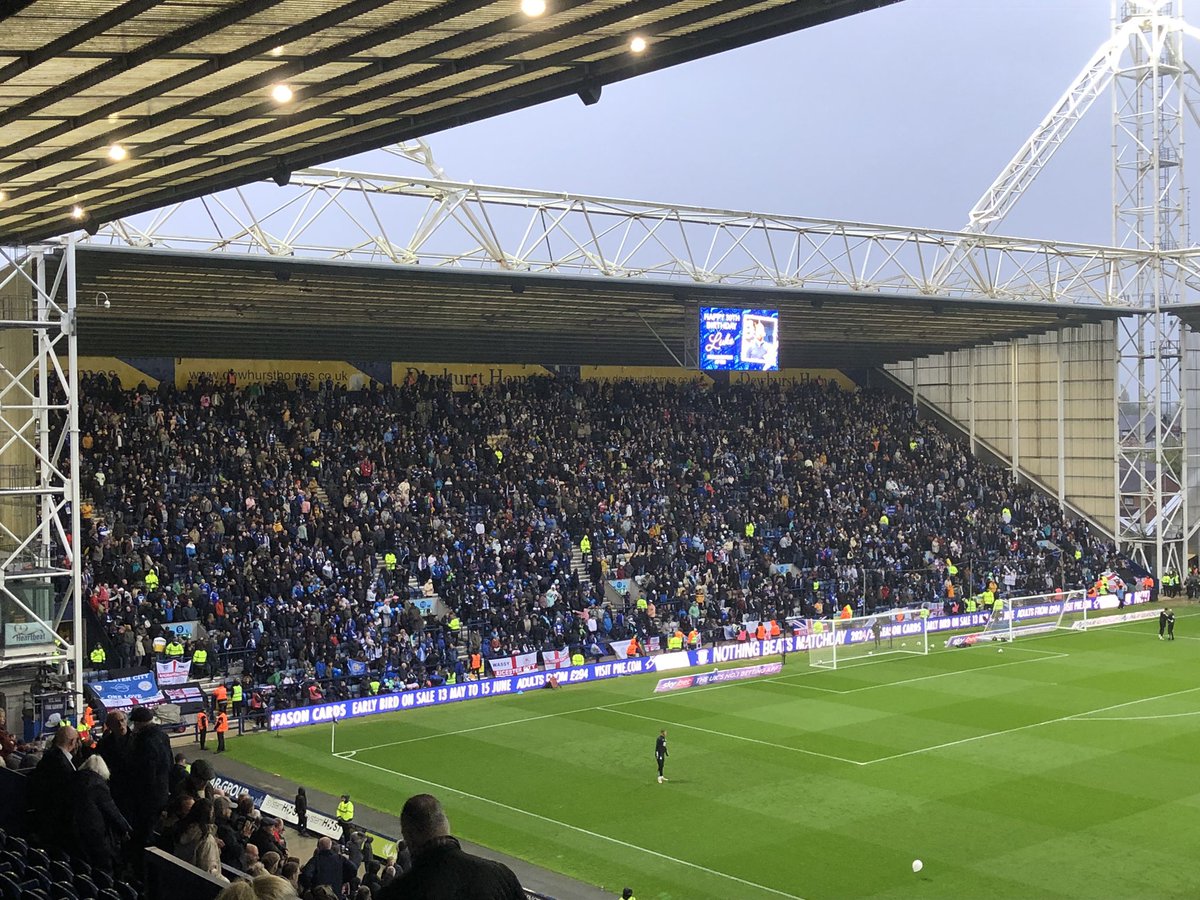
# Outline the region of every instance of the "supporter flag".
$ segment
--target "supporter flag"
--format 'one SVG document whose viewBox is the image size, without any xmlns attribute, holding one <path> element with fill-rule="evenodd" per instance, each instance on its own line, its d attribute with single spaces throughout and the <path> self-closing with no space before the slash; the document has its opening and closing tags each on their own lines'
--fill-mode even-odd
<svg viewBox="0 0 1200 900">
<path fill-rule="evenodd" d="M 157 678 L 159 685 L 173 685 L 182 684 L 190 680 L 191 660 L 174 659 L 164 662 L 156 663 Z"/>
<path fill-rule="evenodd" d="M 367 672 L 367 666 L 365 662 L 357 660 L 351 659 L 346 662 L 349 676 L 364 676 Z"/>
<path fill-rule="evenodd" d="M 107 681 L 91 682 L 87 685 L 106 710 L 123 709 L 138 705 L 153 705 L 163 702 L 164 698 L 152 675 L 146 673 Z"/>
<path fill-rule="evenodd" d="M 568 649 L 564 648 L 559 650 L 542 651 L 543 667 L 548 670 L 568 667 L 570 664 L 570 654 Z"/>
<path fill-rule="evenodd" d="M 628 658 L 628 652 L 633 640 L 619 640 L 610 642 L 610 646 L 616 656 L 620 659 Z"/>
</svg>

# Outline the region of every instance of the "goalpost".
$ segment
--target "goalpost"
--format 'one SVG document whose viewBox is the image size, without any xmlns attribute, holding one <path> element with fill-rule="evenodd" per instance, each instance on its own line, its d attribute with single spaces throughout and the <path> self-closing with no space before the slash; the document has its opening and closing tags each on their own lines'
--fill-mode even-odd
<svg viewBox="0 0 1200 900">
<path fill-rule="evenodd" d="M 808 654 L 809 664 L 816 668 L 835 669 L 868 658 L 902 655 L 927 655 L 929 651 L 926 621 L 916 610 L 891 610 L 864 616 L 813 621 L 813 645 Z"/>
<path fill-rule="evenodd" d="M 946 647 L 963 647 L 982 642 L 1011 641 L 1021 638 L 1063 630 L 1072 630 L 1071 621 L 1079 616 L 1086 616 L 1089 606 L 1085 590 L 1069 591 L 1001 599 L 999 609 L 990 610 L 990 618 L 982 630 L 953 636 L 946 641 Z"/>
</svg>

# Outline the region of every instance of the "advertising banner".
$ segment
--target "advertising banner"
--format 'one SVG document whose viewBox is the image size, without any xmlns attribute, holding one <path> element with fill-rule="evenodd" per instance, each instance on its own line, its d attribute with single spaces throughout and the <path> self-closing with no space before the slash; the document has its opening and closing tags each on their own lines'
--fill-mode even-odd
<svg viewBox="0 0 1200 900">
<path fill-rule="evenodd" d="M 746 667 L 741 667 L 691 675 L 669 678 L 660 680 L 654 689 L 656 693 L 666 692 L 693 687 L 698 687 L 749 679 L 771 675 L 776 675 L 782 672 L 783 666 L 782 662 L 775 662 Z"/>
<path fill-rule="evenodd" d="M 9 648 L 35 646 L 54 643 L 54 633 L 47 627 L 39 623 L 4 623 L 4 646 Z"/>
<path fill-rule="evenodd" d="M 274 816 L 281 819 L 286 823 L 294 825 L 298 823 L 298 817 L 293 803 L 266 793 L 259 807 L 265 815 Z M 322 836 L 327 836 L 340 841 L 342 834 L 342 827 L 335 818 L 316 812 L 310 808 L 307 813 L 306 822 L 306 828 Z"/>
<path fill-rule="evenodd" d="M 476 699 L 513 694 L 544 687 L 549 674 L 539 671 L 520 675 L 507 676 L 423 689 L 296 708 L 275 710 L 270 715 L 270 729 L 277 730 L 310 725 Z M 566 668 L 555 673 L 561 685 L 581 683 L 627 675 L 641 674 L 653 670 L 652 659 L 638 658 Z"/>
<path fill-rule="evenodd" d="M 157 680 L 160 685 L 180 685 L 190 680 L 191 660 L 173 659 L 163 662 L 156 662 L 156 668 Z"/>
<path fill-rule="evenodd" d="M 163 702 L 164 697 L 150 673 L 143 674 L 105 681 L 91 682 L 88 686 L 95 694 L 97 698 L 108 711 L 127 708 L 138 705 L 151 705 Z"/>
<path fill-rule="evenodd" d="M 1093 627 L 1100 627 L 1154 619 L 1159 617 L 1159 609 L 1148 609 L 1131 612 L 1077 621 L 1072 624 L 1072 630 L 1086 630 Z"/>
</svg>

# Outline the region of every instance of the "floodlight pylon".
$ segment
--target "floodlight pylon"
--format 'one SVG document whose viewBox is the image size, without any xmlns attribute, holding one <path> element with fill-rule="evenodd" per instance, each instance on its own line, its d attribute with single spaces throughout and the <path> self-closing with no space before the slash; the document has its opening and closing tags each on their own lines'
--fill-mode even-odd
<svg viewBox="0 0 1200 900">
<path fill-rule="evenodd" d="M 81 524 L 79 477 L 80 462 L 76 320 L 75 241 L 69 238 L 64 245 L 0 249 L 0 405 L 0 618 L 5 629 L 0 637 L 0 668 L 41 663 L 52 665 L 71 685 L 77 710 L 83 693 L 84 626 L 82 617 Z"/>
<path fill-rule="evenodd" d="M 1145 309 L 1149 315 L 1120 320 L 1117 327 L 1117 383 L 1115 393 L 1115 515 L 1118 543 L 1154 572 L 1182 571 L 1187 562 L 1187 545 L 1197 532 L 1190 510 L 1185 382 L 1189 353 L 1196 352 L 1195 339 L 1169 309 L 1183 300 L 1190 263 L 1179 256 L 1188 249 L 1187 193 L 1184 176 L 1185 114 L 1200 125 L 1200 117 L 1188 94 L 1200 84 L 1184 57 L 1183 37 L 1200 38 L 1200 31 L 1183 20 L 1183 0 L 1112 0 L 1112 33 L 970 212 L 965 232 L 983 235 L 997 225 L 1014 206 L 1100 95 L 1108 89 L 1112 99 L 1112 246 L 1150 253 L 1147 263 L 1114 287 L 1115 296 L 1109 300 Z M 949 257 L 966 252 L 965 240 Z"/>
</svg>

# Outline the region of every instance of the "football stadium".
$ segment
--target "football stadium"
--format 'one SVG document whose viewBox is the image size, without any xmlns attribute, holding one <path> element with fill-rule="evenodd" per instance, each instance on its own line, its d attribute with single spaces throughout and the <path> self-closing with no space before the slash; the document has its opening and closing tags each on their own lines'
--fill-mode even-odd
<svg viewBox="0 0 1200 900">
<path fill-rule="evenodd" d="M 1200 443 L 1200 251 L 1192 240 L 1184 148 L 1200 120 L 1194 27 L 1179 0 L 1097 0 L 1097 40 L 1050 93 L 1026 96 L 1019 70 L 1076 10 L 905 0 L 78 0 L 12 0 L 0 11 L 0 900 L 443 900 L 842 900 L 846 898 L 1185 898 L 1199 893 L 1200 792 L 1192 791 L 1200 732 Z M 1011 49 L 996 22 L 1044 20 L 1002 85 L 901 135 L 887 114 L 861 114 L 873 171 L 922 130 L 936 131 L 947 191 L 965 169 L 986 184 L 992 118 L 1036 123 L 954 228 L 933 227 L 923 206 L 889 225 L 758 207 L 758 196 L 797 197 L 768 162 L 812 142 L 822 105 L 895 96 L 843 55 L 853 45 L 918 93 L 934 94 L 929 66 Z M 518 151 L 529 170 L 580 182 L 513 187 L 464 172 Z M 767 73 L 823 51 L 844 62 L 800 91 Z M 827 165 L 854 167 L 863 149 L 833 122 Z M 679 180 L 698 195 L 640 200 L 642 186 Z M 810 110 L 808 121 L 756 115 L 762 99 Z M 1035 199 L 1055 167 L 1087 186 Z M 834 176 L 799 166 L 803 192 Z M 1072 215 L 1082 238 L 1054 237 Z"/>
</svg>

